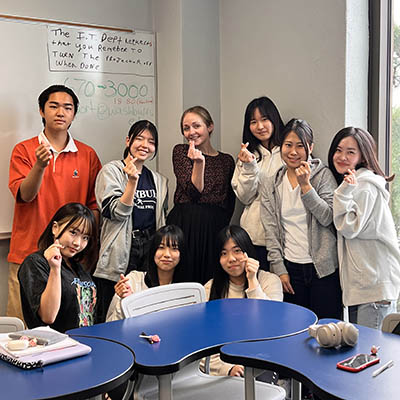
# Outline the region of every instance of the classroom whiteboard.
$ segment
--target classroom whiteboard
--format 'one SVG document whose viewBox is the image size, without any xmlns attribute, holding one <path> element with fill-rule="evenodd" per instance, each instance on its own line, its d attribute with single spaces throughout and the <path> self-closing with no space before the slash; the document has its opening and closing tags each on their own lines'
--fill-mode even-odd
<svg viewBox="0 0 400 400">
<path fill-rule="evenodd" d="M 0 20 L 0 46 L 1 52 L 0 73 L 1 79 L 0 102 L 0 189 L 1 195 L 0 220 L 0 237 L 5 237 L 11 231 L 14 201 L 8 188 L 8 173 L 10 156 L 14 145 L 22 140 L 38 135 L 43 128 L 38 109 L 37 98 L 44 89 L 53 84 L 64 84 L 74 90 L 80 101 L 79 109 L 70 130 L 73 137 L 93 147 L 96 151 L 103 164 L 114 159 L 121 159 L 125 142 L 125 138 L 131 125 L 137 120 L 144 119 L 156 122 L 155 98 L 156 94 L 155 79 L 155 37 L 153 33 L 145 32 L 126 33 L 103 30 L 18 22 Z"/>
</svg>

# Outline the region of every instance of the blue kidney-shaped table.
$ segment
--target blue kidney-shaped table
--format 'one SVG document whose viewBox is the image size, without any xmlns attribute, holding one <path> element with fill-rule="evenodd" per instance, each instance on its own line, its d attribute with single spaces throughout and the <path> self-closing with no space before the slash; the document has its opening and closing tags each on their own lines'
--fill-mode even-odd
<svg viewBox="0 0 400 400">
<path fill-rule="evenodd" d="M 135 356 L 135 369 L 141 374 L 158 376 L 160 384 L 160 399 L 172 399 L 171 388 L 172 374 L 191 362 L 214 353 L 218 353 L 220 347 L 226 344 L 245 341 L 270 340 L 301 333 L 317 320 L 316 315 L 308 309 L 288 303 L 265 300 L 245 299 L 222 299 L 139 316 L 122 320 L 72 330 L 67 333 L 71 335 L 94 337 L 111 340 L 124 345 L 132 350 Z M 151 344 L 146 340 L 139 337 L 142 332 L 159 335 L 161 339 L 159 343 Z"/>
<path fill-rule="evenodd" d="M 88 399 L 99 395 L 115 388 L 129 379 L 133 372 L 134 358 L 132 351 L 122 345 L 105 340 L 94 338 L 87 338 L 81 337 L 79 341 L 91 347 L 92 351 L 87 355 L 29 370 L 24 370 L 0 360 L 0 398 L 10 400 L 66 399 Z"/>
<path fill-rule="evenodd" d="M 254 369 L 272 369 L 307 385 L 320 399 L 343 399 L 356 400 L 360 399 L 393 400 L 400 398 L 400 336 L 382 332 L 378 330 L 356 325 L 359 330 L 359 341 L 354 347 L 344 346 L 336 348 L 322 348 L 315 339 L 310 337 L 307 332 L 270 341 L 264 341 L 230 344 L 222 347 L 220 351 L 221 357 L 226 362 L 245 365 L 246 400 L 254 399 Z M 338 362 L 360 353 L 370 353 L 372 345 L 380 346 L 378 354 L 381 362 L 356 373 L 346 371 L 335 368 Z M 377 368 L 391 360 L 395 361 L 393 366 L 374 378 L 372 374 Z M 320 324 L 335 322 L 335 320 L 321 319 Z"/>
</svg>

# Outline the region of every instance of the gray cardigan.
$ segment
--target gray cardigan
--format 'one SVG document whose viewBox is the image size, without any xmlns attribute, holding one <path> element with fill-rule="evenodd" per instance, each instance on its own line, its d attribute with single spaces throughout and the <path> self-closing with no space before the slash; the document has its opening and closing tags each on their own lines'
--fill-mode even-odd
<svg viewBox="0 0 400 400">
<path fill-rule="evenodd" d="M 121 203 L 120 199 L 126 187 L 128 179 L 127 174 L 123 171 L 124 165 L 123 161 L 118 160 L 110 162 L 104 166 L 97 176 L 95 190 L 96 198 L 99 209 L 102 213 L 102 204 L 104 199 L 112 196 L 116 196 L 110 206 L 111 214 L 111 218 L 102 218 L 100 240 L 100 247 L 99 258 L 94 276 L 117 282 L 121 273 L 124 274 L 128 266 L 132 235 L 132 212 L 133 206 L 129 206 Z M 168 203 L 168 193 L 167 178 L 151 170 L 154 180 L 157 194 L 156 213 L 156 230 L 165 224 L 165 220 Z"/>
<path fill-rule="evenodd" d="M 338 267 L 336 232 L 333 225 L 333 193 L 337 186 L 336 182 L 330 170 L 318 159 L 312 159 L 311 164 L 311 173 L 310 182 L 313 188 L 307 193 L 301 196 L 306 212 L 308 235 L 309 251 L 319 278 L 332 274 Z M 279 194 L 278 188 L 288 167 L 284 166 L 277 171 L 275 175 L 264 180 L 261 187 L 261 219 L 266 235 L 266 243 L 271 271 L 279 275 L 288 273 L 284 264 L 284 243 L 285 239 L 281 221 L 281 211 L 282 201 Z"/>
</svg>

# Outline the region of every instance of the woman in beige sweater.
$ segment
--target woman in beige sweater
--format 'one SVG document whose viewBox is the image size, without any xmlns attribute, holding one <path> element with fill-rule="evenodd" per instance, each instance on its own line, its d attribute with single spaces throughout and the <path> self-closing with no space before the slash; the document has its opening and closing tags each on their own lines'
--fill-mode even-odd
<svg viewBox="0 0 400 400">
<path fill-rule="evenodd" d="M 121 308 L 121 300 L 126 297 L 134 293 L 140 292 L 152 287 L 174 283 L 181 281 L 178 276 L 179 270 L 183 270 L 184 258 L 184 239 L 182 230 L 178 227 L 173 225 L 168 225 L 159 229 L 154 235 L 151 241 L 146 263 L 147 272 L 133 270 L 125 277 L 122 273 L 120 279 L 115 286 L 115 294 L 108 310 L 106 321 L 112 321 L 125 318 Z"/>
<path fill-rule="evenodd" d="M 254 247 L 248 234 L 242 227 L 232 225 L 225 228 L 219 233 L 217 245 L 220 256 L 220 261 L 214 272 L 214 278 L 209 281 L 205 286 L 207 297 L 210 300 L 225 298 L 246 298 L 282 301 L 283 297 L 282 286 L 278 276 L 269 272 L 259 270 L 259 263 L 255 258 L 255 252 Z M 210 367 L 210 375 L 219 375 L 243 376 L 244 372 L 243 366 L 230 364 L 222 362 L 218 354 L 211 356 Z"/>
</svg>

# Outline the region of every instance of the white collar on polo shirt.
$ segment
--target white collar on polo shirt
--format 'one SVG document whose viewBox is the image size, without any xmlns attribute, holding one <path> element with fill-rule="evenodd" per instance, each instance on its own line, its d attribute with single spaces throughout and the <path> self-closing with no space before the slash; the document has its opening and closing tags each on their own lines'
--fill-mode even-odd
<svg viewBox="0 0 400 400">
<path fill-rule="evenodd" d="M 45 135 L 43 131 L 39 134 L 38 139 L 40 144 L 44 142 L 49 144 L 52 152 L 57 154 L 63 152 L 77 152 L 78 150 L 74 141 L 70 133 L 68 131 L 68 142 L 65 148 L 59 152 L 56 151 L 52 146 Z"/>
</svg>

